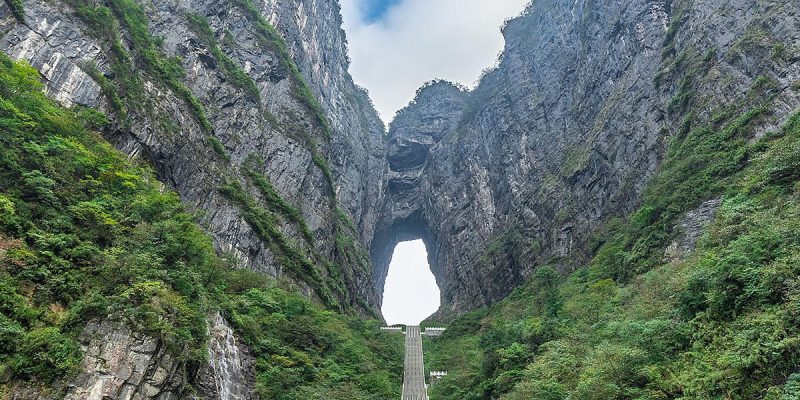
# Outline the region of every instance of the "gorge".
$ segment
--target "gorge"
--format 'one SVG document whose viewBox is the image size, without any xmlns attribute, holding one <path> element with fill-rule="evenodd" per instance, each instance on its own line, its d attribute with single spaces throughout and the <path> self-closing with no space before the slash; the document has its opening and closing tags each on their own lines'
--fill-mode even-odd
<svg viewBox="0 0 800 400">
<path fill-rule="evenodd" d="M 796 0 L 547 0 L 535 1 L 502 28 L 506 44 L 497 67 L 487 71 L 472 91 L 445 81 L 428 82 L 385 129 L 366 92 L 352 81 L 338 0 L 6 0 L 0 4 L 2 168 L 0 198 L 0 274 L 3 318 L 0 322 L 0 397 L 7 399 L 238 399 L 397 398 L 402 380 L 402 343 L 378 331 L 383 290 L 393 250 L 400 241 L 422 239 L 441 294 L 441 307 L 433 319 L 451 326 L 431 347 L 430 370 L 454 369 L 433 388 L 432 399 L 786 398 L 800 394 L 798 299 L 800 121 L 800 3 Z"/>
</svg>

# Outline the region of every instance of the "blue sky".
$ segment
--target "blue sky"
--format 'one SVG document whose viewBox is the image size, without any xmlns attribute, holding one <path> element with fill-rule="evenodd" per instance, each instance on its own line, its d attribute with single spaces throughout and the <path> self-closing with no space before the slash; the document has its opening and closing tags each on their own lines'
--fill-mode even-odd
<svg viewBox="0 0 800 400">
<path fill-rule="evenodd" d="M 362 0 L 361 6 L 363 15 L 360 17 L 367 23 L 372 23 L 382 18 L 390 7 L 395 4 L 400 2 L 400 0 Z"/>
</svg>

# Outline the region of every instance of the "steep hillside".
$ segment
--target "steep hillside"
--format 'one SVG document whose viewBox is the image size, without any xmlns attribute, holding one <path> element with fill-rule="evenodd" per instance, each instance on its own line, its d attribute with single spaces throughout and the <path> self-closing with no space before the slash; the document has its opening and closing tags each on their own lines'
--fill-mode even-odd
<svg viewBox="0 0 800 400">
<path fill-rule="evenodd" d="M 671 142 L 661 170 L 646 190 L 642 206 L 627 220 L 615 220 L 605 226 L 604 242 L 591 263 L 565 278 L 549 267 L 538 269 L 530 281 L 494 307 L 469 313 L 453 321 L 444 336 L 431 343 L 426 354 L 430 370 L 449 370 L 450 375 L 431 388 L 432 399 L 716 399 L 794 399 L 800 396 L 800 307 L 800 262 L 800 114 L 756 140 L 752 136 L 767 108 L 758 107 L 720 124 L 694 124 Z M 758 85 L 751 94 L 764 100 L 772 97 Z M 714 120 L 720 122 L 730 109 L 719 109 Z"/>
<path fill-rule="evenodd" d="M 216 257 L 213 245 L 175 195 L 156 180 L 149 167 L 130 162 L 93 131 L 110 123 L 101 113 L 85 108 L 63 109 L 45 98 L 37 71 L 0 54 L 0 256 L 0 397 L 7 399 L 141 399 L 228 398 L 299 399 L 324 398 L 381 399 L 399 396 L 402 377 L 402 345 L 399 338 L 379 333 L 379 321 L 338 314 L 285 289 L 289 284 L 247 270 L 234 268 L 235 260 Z"/>
<path fill-rule="evenodd" d="M 381 299 L 371 283 L 369 262 L 359 232 L 368 238 L 374 212 L 384 168 L 382 145 L 383 128 L 364 92 L 356 87 L 346 73 L 348 60 L 336 1 L 135 1 L 131 0 L 85 1 L 66 0 L 0 3 L 0 49 L 15 58 L 25 59 L 42 72 L 49 95 L 68 106 L 75 104 L 99 109 L 109 115 L 111 124 L 103 129 L 105 137 L 126 154 L 152 163 L 158 178 L 178 192 L 183 202 L 204 212 L 204 220 L 218 250 L 230 253 L 245 267 L 278 277 L 286 277 L 328 306 L 373 315 Z"/>
</svg>

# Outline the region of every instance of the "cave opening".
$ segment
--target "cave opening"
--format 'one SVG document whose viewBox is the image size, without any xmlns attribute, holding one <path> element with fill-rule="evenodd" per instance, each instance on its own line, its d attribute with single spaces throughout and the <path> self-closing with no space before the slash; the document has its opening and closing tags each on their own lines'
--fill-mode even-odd
<svg viewBox="0 0 800 400">
<path fill-rule="evenodd" d="M 419 325 L 423 321 L 438 310 L 440 306 L 440 290 L 429 265 L 426 245 L 422 239 L 398 242 L 393 250 L 383 289 L 383 297 L 382 312 L 387 324 Z"/>
</svg>

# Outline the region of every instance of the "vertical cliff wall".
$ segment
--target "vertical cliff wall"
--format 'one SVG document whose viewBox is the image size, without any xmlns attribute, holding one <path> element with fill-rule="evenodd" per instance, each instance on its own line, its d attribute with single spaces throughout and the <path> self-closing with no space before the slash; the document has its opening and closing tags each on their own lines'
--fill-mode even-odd
<svg viewBox="0 0 800 400">
<path fill-rule="evenodd" d="M 730 114 L 742 113 L 762 100 L 747 97 L 752 87 L 767 85 L 769 113 L 760 120 L 762 132 L 778 125 L 798 104 L 799 2 L 739 0 L 724 3 L 696 0 L 538 1 L 502 29 L 507 43 L 498 67 L 487 72 L 473 91 L 438 81 L 420 89 L 415 100 L 397 115 L 386 136 L 368 97 L 349 77 L 346 42 L 335 0 L 28 1 L 19 10 L 0 2 L 0 50 L 39 68 L 50 95 L 62 104 L 95 107 L 110 115 L 113 124 L 103 134 L 119 149 L 154 166 L 161 180 L 179 193 L 183 201 L 200 211 L 217 248 L 246 267 L 284 279 L 329 306 L 369 314 L 376 311 L 395 243 L 421 237 L 428 247 L 432 269 L 443 292 L 441 316 L 445 318 L 503 299 L 539 266 L 552 265 L 566 271 L 584 263 L 603 239 L 603 222 L 626 215 L 636 207 L 648 180 L 658 170 L 666 142 L 685 130 L 687 121 L 714 121 L 714 110 L 731 106 Z"/>
<path fill-rule="evenodd" d="M 0 5 L 0 49 L 15 58 L 25 59 L 42 72 L 50 95 L 64 104 L 96 107 L 111 116 L 114 125 L 106 132 L 107 139 L 131 156 L 152 163 L 161 180 L 179 192 L 183 201 L 201 211 L 218 248 L 239 260 L 243 266 L 292 281 L 303 290 L 334 307 L 350 307 L 372 314 L 381 300 L 373 288 L 363 240 L 369 241 L 384 174 L 383 127 L 364 91 L 354 85 L 347 72 L 348 60 L 337 1 L 159 1 L 23 2 L 24 15 L 15 15 L 5 2 Z"/>
<path fill-rule="evenodd" d="M 749 110 L 766 100 L 769 114 L 760 121 L 762 132 L 777 126 L 800 105 L 798 97 L 800 26 L 798 1 L 588 1 L 536 1 L 503 28 L 506 45 L 498 67 L 486 73 L 477 88 L 469 92 L 440 81 L 419 90 L 416 100 L 398 114 L 388 133 L 389 175 L 382 224 L 372 243 L 375 282 L 382 285 L 394 243 L 413 236 L 426 239 L 432 268 L 442 290 L 442 318 L 497 301 L 507 295 L 538 267 L 549 264 L 565 271 L 585 263 L 604 237 L 599 228 L 609 219 L 626 216 L 637 204 L 647 182 L 659 167 L 666 142 L 686 129 L 686 118 L 700 124 L 710 120 L 715 112 L 728 106 L 730 116 Z M 746 93 L 769 81 L 768 97 L 752 99 Z"/>
</svg>

